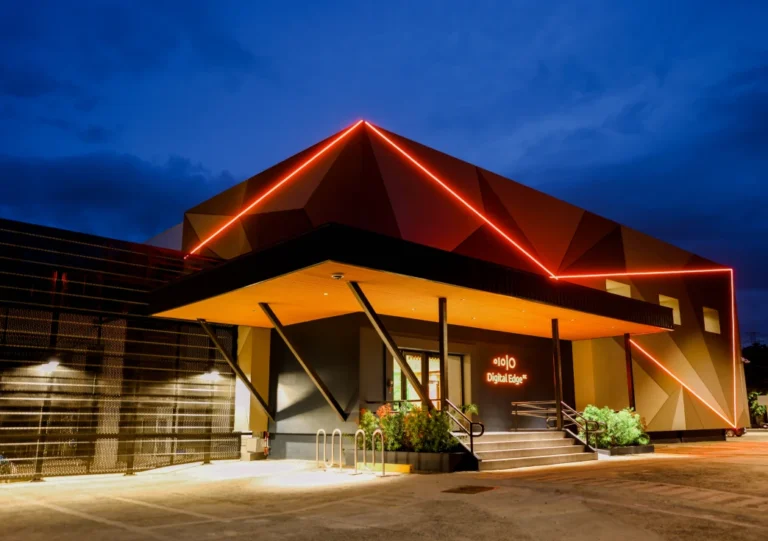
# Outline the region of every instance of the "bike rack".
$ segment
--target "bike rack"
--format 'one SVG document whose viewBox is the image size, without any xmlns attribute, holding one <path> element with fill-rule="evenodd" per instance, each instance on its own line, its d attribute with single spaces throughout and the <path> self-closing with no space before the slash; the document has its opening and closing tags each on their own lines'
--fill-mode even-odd
<svg viewBox="0 0 768 541">
<path fill-rule="evenodd" d="M 366 438 L 365 431 L 361 429 L 358 429 L 355 434 L 354 443 L 354 475 L 362 473 L 358 471 L 358 450 L 357 446 L 358 440 L 358 436 L 362 435 L 362 446 L 363 462 L 363 466 L 365 466 L 367 453 L 366 446 Z"/>
<path fill-rule="evenodd" d="M 379 435 L 381 439 L 381 455 L 382 469 L 382 473 L 381 477 L 385 477 L 385 446 L 384 437 L 383 433 L 381 429 L 376 429 L 372 435 L 372 456 L 373 454 L 372 464 L 375 472 L 376 457 L 375 448 L 375 444 L 376 436 Z"/>
<path fill-rule="evenodd" d="M 319 453 L 320 443 L 320 435 L 322 432 L 323 438 L 323 467 L 326 467 L 326 456 L 327 440 L 327 436 L 325 430 L 321 428 L 317 431 L 316 436 L 316 464 L 319 469 L 320 465 Z"/>
<path fill-rule="evenodd" d="M 332 432 L 331 447 L 331 462 L 326 465 L 330 468 L 334 467 L 335 462 L 334 443 L 337 433 L 339 437 L 339 471 L 343 471 L 343 438 L 342 431 L 337 428 Z"/>
</svg>

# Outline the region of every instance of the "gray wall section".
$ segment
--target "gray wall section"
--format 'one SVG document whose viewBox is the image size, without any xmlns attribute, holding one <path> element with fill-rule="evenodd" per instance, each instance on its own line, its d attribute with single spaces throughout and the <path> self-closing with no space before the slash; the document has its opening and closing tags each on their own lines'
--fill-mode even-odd
<svg viewBox="0 0 768 541">
<path fill-rule="evenodd" d="M 321 428 L 327 431 L 329 439 L 334 428 L 339 428 L 346 433 L 354 433 L 358 420 L 358 402 L 360 383 L 359 366 L 361 313 L 288 326 L 285 332 L 299 353 L 314 370 L 344 410 L 350 413 L 347 422 L 342 422 L 328 403 L 314 385 L 279 335 L 273 330 L 270 351 L 270 404 L 276 404 L 275 422 L 269 430 L 276 435 L 271 443 L 271 455 L 278 458 L 315 458 L 315 432 Z"/>
<path fill-rule="evenodd" d="M 314 369 L 349 415 L 347 422 L 342 423 L 276 333 L 272 335 L 270 369 L 270 404 L 276 404 L 276 422 L 270 427 L 273 434 L 271 455 L 275 457 L 315 459 L 315 433 L 320 428 L 325 429 L 329 437 L 334 428 L 339 428 L 345 433 L 355 433 L 360 408 L 374 409 L 385 400 L 385 382 L 393 360 L 363 314 L 353 314 L 289 326 L 286 331 L 299 352 Z M 510 401 L 549 400 L 554 398 L 554 380 L 552 366 L 552 341 L 548 339 L 463 327 L 449 326 L 449 353 L 469 355 L 471 366 L 471 399 L 480 409 L 479 417 L 489 431 L 508 430 L 513 427 Z M 437 351 L 438 325 L 435 323 L 383 316 L 384 323 L 400 347 Z M 521 386 L 495 385 L 486 381 L 486 373 L 493 368 L 492 361 L 494 357 L 507 354 L 516 358 L 518 363 L 514 373 L 526 374 L 528 379 Z M 570 342 L 561 342 L 565 401 L 573 405 L 573 368 Z"/>
</svg>

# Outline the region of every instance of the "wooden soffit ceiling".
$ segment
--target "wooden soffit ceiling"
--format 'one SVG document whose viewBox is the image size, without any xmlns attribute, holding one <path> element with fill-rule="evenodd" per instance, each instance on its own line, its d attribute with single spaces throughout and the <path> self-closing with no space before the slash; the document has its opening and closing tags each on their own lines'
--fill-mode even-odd
<svg viewBox="0 0 768 541">
<path fill-rule="evenodd" d="M 271 326 L 258 304 L 264 302 L 269 304 L 283 323 L 289 325 L 362 311 L 346 282 L 357 281 L 378 314 L 436 322 L 438 318 L 438 298 L 445 297 L 448 302 L 448 324 L 543 337 L 551 337 L 551 319 L 559 319 L 561 339 L 575 340 L 622 335 L 628 333 L 635 335 L 662 332 L 667 329 L 592 314 L 498 294 L 445 284 L 409 276 L 328 261 L 199 301 L 154 314 L 161 317 L 189 320 L 203 319 L 218 323 L 258 327 Z M 331 275 L 342 273 L 344 279 L 336 280 Z"/>
</svg>

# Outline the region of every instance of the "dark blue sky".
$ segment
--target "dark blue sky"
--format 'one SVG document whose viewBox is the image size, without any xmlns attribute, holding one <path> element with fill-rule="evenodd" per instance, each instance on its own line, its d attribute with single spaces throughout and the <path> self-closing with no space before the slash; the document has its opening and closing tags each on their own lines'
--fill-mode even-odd
<svg viewBox="0 0 768 541">
<path fill-rule="evenodd" d="M 139 241 L 177 223 L 187 208 L 361 118 L 490 169 L 725 264 L 736 266 L 743 331 L 768 332 L 768 250 L 768 178 L 768 5 L 764 2 L 531 2 L 401 1 L 361 2 L 145 2 L 94 2 L 5 2 L 0 17 L 0 216 Z"/>
</svg>

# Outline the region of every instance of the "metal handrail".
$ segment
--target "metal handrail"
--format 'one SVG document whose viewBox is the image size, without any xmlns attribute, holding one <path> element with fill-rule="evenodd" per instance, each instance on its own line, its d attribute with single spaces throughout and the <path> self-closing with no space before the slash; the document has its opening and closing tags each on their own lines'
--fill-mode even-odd
<svg viewBox="0 0 768 541">
<path fill-rule="evenodd" d="M 587 419 L 579 412 L 564 402 L 561 402 L 561 413 L 563 420 L 562 430 L 566 430 L 587 447 L 594 451 L 597 447 L 597 437 L 608 430 L 605 422 Z M 556 429 L 552 424 L 557 422 L 557 404 L 555 400 L 545 401 L 511 402 L 513 409 L 512 414 L 515 418 L 515 432 L 519 429 L 519 417 L 530 417 L 543 419 L 548 429 Z M 595 446 L 590 445 L 590 435 L 595 437 Z M 576 433 L 571 432 L 567 427 L 577 427 Z M 583 429 L 585 437 L 583 442 L 579 435 Z"/>
<path fill-rule="evenodd" d="M 474 438 L 484 435 L 485 427 L 483 423 L 473 421 L 453 403 L 445 397 L 443 400 L 444 409 L 443 410 L 459 428 L 461 431 L 469 437 L 470 445 L 470 452 L 474 455 Z M 450 409 L 454 410 L 468 425 L 466 428 L 449 410 Z M 480 428 L 480 432 L 476 434 L 474 429 L 476 426 Z"/>
<path fill-rule="evenodd" d="M 327 466 L 326 465 L 326 457 L 327 439 L 327 435 L 325 430 L 321 428 L 317 431 L 316 436 L 316 463 L 317 467 L 320 467 L 319 452 L 320 443 L 319 442 L 321 432 L 323 436 L 323 467 Z"/>
<path fill-rule="evenodd" d="M 372 435 L 372 466 L 375 472 L 376 461 L 375 446 L 375 442 L 377 434 L 381 437 L 381 451 L 382 473 L 381 477 L 385 477 L 385 441 L 383 431 L 380 429 L 376 429 Z"/>
<path fill-rule="evenodd" d="M 355 434 L 354 441 L 354 474 L 357 475 L 358 473 L 358 451 L 357 446 L 358 440 L 358 436 L 362 434 L 362 441 L 363 463 L 364 467 L 366 463 L 367 450 L 366 447 L 366 435 L 364 429 L 358 429 Z"/>
</svg>

